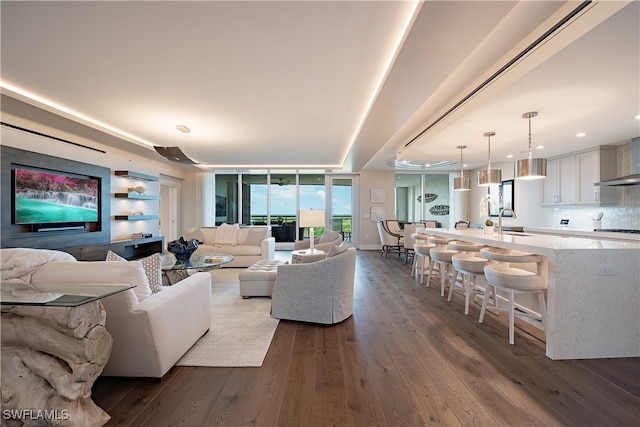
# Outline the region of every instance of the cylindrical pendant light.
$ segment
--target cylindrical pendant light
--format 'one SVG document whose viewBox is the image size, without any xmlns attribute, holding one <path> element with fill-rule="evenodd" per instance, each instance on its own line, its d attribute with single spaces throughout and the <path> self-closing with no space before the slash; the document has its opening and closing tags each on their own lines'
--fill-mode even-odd
<svg viewBox="0 0 640 427">
<path fill-rule="evenodd" d="M 490 138 L 495 135 L 495 132 L 491 131 L 490 132 L 486 132 L 482 135 L 488 138 L 488 168 L 485 170 L 481 170 L 478 174 L 478 186 L 484 186 L 499 185 L 502 183 L 501 174 L 501 170 L 491 170 L 491 155 Z"/>
<path fill-rule="evenodd" d="M 536 112 L 529 112 L 522 115 L 522 118 L 528 119 L 529 123 L 528 146 L 528 159 L 518 160 L 515 164 L 515 171 L 514 175 L 516 179 L 531 180 L 545 178 L 547 173 L 547 159 L 541 158 L 533 158 L 532 154 L 531 133 L 531 118 L 535 117 L 539 114 Z"/>
<path fill-rule="evenodd" d="M 470 178 L 468 172 L 464 171 L 463 154 L 463 149 L 468 147 L 465 145 L 460 145 L 455 148 L 460 149 L 460 165 L 461 169 L 459 178 L 454 178 L 454 191 L 466 191 L 470 190 Z"/>
</svg>

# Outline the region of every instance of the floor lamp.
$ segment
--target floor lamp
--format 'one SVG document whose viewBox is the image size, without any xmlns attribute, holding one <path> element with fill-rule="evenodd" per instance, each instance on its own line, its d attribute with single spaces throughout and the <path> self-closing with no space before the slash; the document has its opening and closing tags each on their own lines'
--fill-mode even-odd
<svg viewBox="0 0 640 427">
<path fill-rule="evenodd" d="M 299 216 L 300 226 L 305 228 L 310 227 L 310 247 L 306 253 L 308 254 L 319 253 L 314 248 L 314 227 L 318 226 L 324 226 L 325 222 L 325 210 L 316 210 L 310 209 L 308 210 L 299 210 Z"/>
</svg>

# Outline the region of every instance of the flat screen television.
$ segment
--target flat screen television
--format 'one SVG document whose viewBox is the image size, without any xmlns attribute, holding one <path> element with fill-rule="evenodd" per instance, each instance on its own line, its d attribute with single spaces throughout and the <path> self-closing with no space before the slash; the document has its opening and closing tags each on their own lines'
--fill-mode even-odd
<svg viewBox="0 0 640 427">
<path fill-rule="evenodd" d="M 21 166 L 15 166 L 12 171 L 13 202 L 12 219 L 13 224 L 40 226 L 44 228 L 82 227 L 89 223 L 95 223 L 100 221 L 100 206 L 101 182 L 99 178 L 64 172 Z"/>
</svg>

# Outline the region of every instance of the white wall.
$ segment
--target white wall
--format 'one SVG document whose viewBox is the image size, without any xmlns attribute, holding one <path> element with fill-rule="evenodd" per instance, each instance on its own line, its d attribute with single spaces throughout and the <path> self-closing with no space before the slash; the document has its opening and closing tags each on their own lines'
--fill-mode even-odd
<svg viewBox="0 0 640 427">
<path fill-rule="evenodd" d="M 190 177 L 193 173 L 166 163 L 161 160 L 155 161 L 156 152 L 149 150 L 149 156 L 141 156 L 72 134 L 37 123 L 3 112 L 3 121 L 19 126 L 105 151 L 104 153 L 76 146 L 49 138 L 2 126 L 0 130 L 0 144 L 25 150 L 109 168 L 113 171 L 118 170 L 129 170 L 155 176 L 164 175 L 180 182 Z M 111 240 L 129 239 L 133 232 L 149 232 L 156 236 L 160 233 L 158 220 L 132 221 L 116 221 L 111 219 Z M 131 213 L 136 210 L 141 210 L 146 214 L 159 215 L 159 201 L 133 201 L 111 197 L 111 215 Z M 127 192 L 127 187 L 133 183 L 125 178 L 115 176 L 112 171 L 111 180 L 111 194 L 118 192 Z M 147 189 L 146 194 L 159 194 L 159 182 L 141 182 Z M 187 192 L 183 200 L 189 200 L 188 205 L 192 204 L 193 196 Z"/>
<path fill-rule="evenodd" d="M 375 250 L 380 248 L 380 240 L 376 222 L 371 220 L 370 212 L 372 206 L 380 206 L 385 208 L 386 219 L 394 219 L 395 193 L 395 171 L 363 171 L 360 173 L 359 188 L 359 195 L 360 227 L 359 242 L 353 242 L 361 249 Z M 380 188 L 385 190 L 385 203 L 371 203 L 371 188 Z"/>
</svg>

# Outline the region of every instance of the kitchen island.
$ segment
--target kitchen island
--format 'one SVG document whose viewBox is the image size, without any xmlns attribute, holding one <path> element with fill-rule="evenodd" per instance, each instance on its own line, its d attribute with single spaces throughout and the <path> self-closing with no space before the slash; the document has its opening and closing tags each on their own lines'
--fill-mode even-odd
<svg viewBox="0 0 640 427">
<path fill-rule="evenodd" d="M 494 233 L 488 235 L 478 229 L 463 230 L 430 228 L 417 230 L 425 233 L 497 247 L 538 254 L 543 257 L 543 268 L 546 272 L 548 281 L 547 300 L 546 355 L 552 359 L 572 359 L 630 357 L 640 357 L 640 241 L 611 240 L 519 233 L 499 235 Z"/>
</svg>

